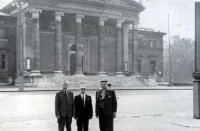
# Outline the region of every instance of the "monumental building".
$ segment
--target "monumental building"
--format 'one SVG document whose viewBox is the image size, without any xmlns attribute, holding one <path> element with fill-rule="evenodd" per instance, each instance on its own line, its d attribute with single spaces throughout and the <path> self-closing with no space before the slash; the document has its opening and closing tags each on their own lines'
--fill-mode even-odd
<svg viewBox="0 0 200 131">
<path fill-rule="evenodd" d="M 6 82 L 12 78 L 17 79 L 18 70 L 18 57 L 17 36 L 22 40 L 18 43 L 23 44 L 23 47 L 24 67 L 25 83 L 33 83 L 40 79 L 53 79 L 50 77 L 60 76 L 64 77 L 77 76 L 99 76 L 103 75 L 110 76 L 120 76 L 125 78 L 130 77 L 134 77 L 140 81 L 144 82 L 142 79 L 149 76 L 154 76 L 158 80 L 162 79 L 163 73 L 163 37 L 165 33 L 148 29 L 142 29 L 138 27 L 139 21 L 139 14 L 145 9 L 142 4 L 138 3 L 133 0 L 24 0 L 25 5 L 21 6 L 15 6 L 11 3 L 1 9 L 0 18 L 0 82 Z M 21 30 L 20 34 L 15 33 L 17 30 Z M 19 19 L 20 16 L 21 20 L 17 22 L 17 18 Z"/>
</svg>

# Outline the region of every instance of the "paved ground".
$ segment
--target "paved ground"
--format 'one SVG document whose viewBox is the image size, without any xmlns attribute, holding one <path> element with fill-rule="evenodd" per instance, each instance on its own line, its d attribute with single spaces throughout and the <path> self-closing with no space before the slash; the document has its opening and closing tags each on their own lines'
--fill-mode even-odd
<svg viewBox="0 0 200 131">
<path fill-rule="evenodd" d="M 191 90 L 194 88 L 191 86 L 140 86 L 138 87 L 112 87 L 112 89 L 119 90 Z M 42 87 L 44 88 L 40 87 L 41 88 L 35 87 L 25 87 L 24 90 L 25 92 L 34 91 L 57 91 L 61 89 L 63 87 Z M 0 92 L 17 92 L 19 91 L 19 87 L 15 86 L 6 86 L 0 85 Z M 79 90 L 79 87 L 75 88 L 70 89 L 76 91 Z M 100 87 L 96 87 L 96 90 L 100 89 Z M 92 90 L 94 89 L 89 89 Z"/>
<path fill-rule="evenodd" d="M 200 120 L 193 119 L 192 112 L 193 109 L 192 104 L 192 90 L 118 90 L 116 92 L 118 99 L 118 110 L 117 117 L 115 120 L 115 131 L 178 131 L 176 130 L 185 131 L 200 131 Z M 57 131 L 57 125 L 54 113 L 54 100 L 56 91 L 38 91 L 36 92 L 0 92 L 0 131 Z M 98 124 L 98 119 L 94 117 L 90 122 L 90 131 L 99 131 Z M 76 124 L 73 119 L 72 126 L 72 131 L 76 131 Z M 88 94 L 92 95 L 94 106 L 94 97 L 95 91 L 88 91 Z M 75 95 L 79 93 L 76 90 Z"/>
</svg>

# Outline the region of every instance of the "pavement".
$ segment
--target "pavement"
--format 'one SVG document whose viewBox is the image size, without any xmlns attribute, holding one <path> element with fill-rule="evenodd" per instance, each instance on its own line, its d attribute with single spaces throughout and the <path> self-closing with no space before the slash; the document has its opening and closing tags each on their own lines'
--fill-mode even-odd
<svg viewBox="0 0 200 131">
<path fill-rule="evenodd" d="M 138 86 L 130 87 L 114 87 L 113 85 L 112 89 L 117 90 L 191 90 L 194 88 L 191 86 L 140 86 L 136 87 Z M 61 89 L 63 87 L 24 87 L 24 91 L 26 92 L 33 91 L 57 91 Z M 10 86 L 0 85 L 0 92 L 17 92 L 19 91 L 19 87 L 17 86 Z M 75 88 L 71 88 L 70 90 L 75 91 L 79 90 L 79 87 Z M 91 90 L 98 90 L 101 88 L 99 87 L 95 88 L 97 89 L 88 89 Z"/>
<path fill-rule="evenodd" d="M 176 89 L 178 90 L 116 90 L 118 105 L 117 117 L 114 119 L 114 123 L 115 131 L 178 131 L 176 130 L 185 131 L 200 131 L 200 120 L 196 119 L 193 119 L 193 91 L 190 89 L 182 90 Z M 0 131 L 57 131 L 57 124 L 55 116 L 54 104 L 56 91 L 28 91 L 26 92 L 0 92 Z M 98 120 L 94 115 L 93 118 L 90 122 L 89 131 L 99 131 Z M 93 108 L 94 110 L 95 98 L 95 90 L 90 90 L 86 93 L 92 96 Z M 72 122 L 72 131 L 77 131 L 75 119 Z M 73 91 L 75 95 L 79 94 L 79 91 Z"/>
</svg>

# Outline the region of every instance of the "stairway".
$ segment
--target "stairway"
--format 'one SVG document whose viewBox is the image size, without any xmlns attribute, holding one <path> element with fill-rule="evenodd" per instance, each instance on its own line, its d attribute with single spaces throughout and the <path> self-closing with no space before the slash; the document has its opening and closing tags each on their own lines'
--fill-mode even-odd
<svg viewBox="0 0 200 131">
<path fill-rule="evenodd" d="M 69 87 L 72 89 L 79 89 L 80 86 L 84 84 L 88 89 L 100 89 L 100 82 L 101 80 L 105 80 L 109 81 L 107 82 L 112 84 L 112 89 L 131 89 L 135 87 L 148 87 L 149 85 L 149 83 L 145 83 L 146 81 L 141 77 L 137 75 L 127 76 L 122 75 L 120 76 L 116 76 L 100 75 L 94 76 L 76 75 L 69 76 L 54 74 L 43 74 L 42 76 L 37 78 L 38 77 L 32 78 L 35 79 L 30 82 L 25 83 L 25 86 L 32 87 L 61 87 L 62 85 L 62 81 L 64 80 L 68 80 L 69 82 Z"/>
</svg>

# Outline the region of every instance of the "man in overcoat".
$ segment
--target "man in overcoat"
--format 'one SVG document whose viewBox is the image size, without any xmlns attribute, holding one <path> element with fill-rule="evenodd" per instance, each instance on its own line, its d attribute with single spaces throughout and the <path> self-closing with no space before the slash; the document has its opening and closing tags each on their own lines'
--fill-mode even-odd
<svg viewBox="0 0 200 131">
<path fill-rule="evenodd" d="M 89 121 L 89 119 L 91 119 L 93 115 L 93 111 L 92 102 L 91 96 L 87 95 L 86 92 L 86 88 L 84 85 L 80 87 L 81 93 L 79 95 L 75 96 L 75 110 L 76 114 L 75 117 L 77 121 L 77 130 L 80 131 L 88 131 Z"/>
<path fill-rule="evenodd" d="M 99 123 L 100 131 L 113 131 L 113 120 L 116 116 L 117 108 L 117 102 L 115 92 L 112 90 L 108 90 L 107 85 L 107 81 L 101 81 L 100 83 L 102 90 L 97 91 L 96 94 L 96 108 L 95 113 L 96 111 L 96 117 L 100 118 L 99 119 Z"/>
<path fill-rule="evenodd" d="M 65 81 L 64 79 L 63 84 L 63 89 L 56 93 L 55 102 L 55 114 L 57 119 L 58 125 L 58 127 L 59 131 L 64 131 L 64 127 L 66 126 L 67 131 L 71 131 L 71 128 L 72 118 L 74 115 L 74 97 L 72 92 L 68 90 L 68 81 Z"/>
</svg>

